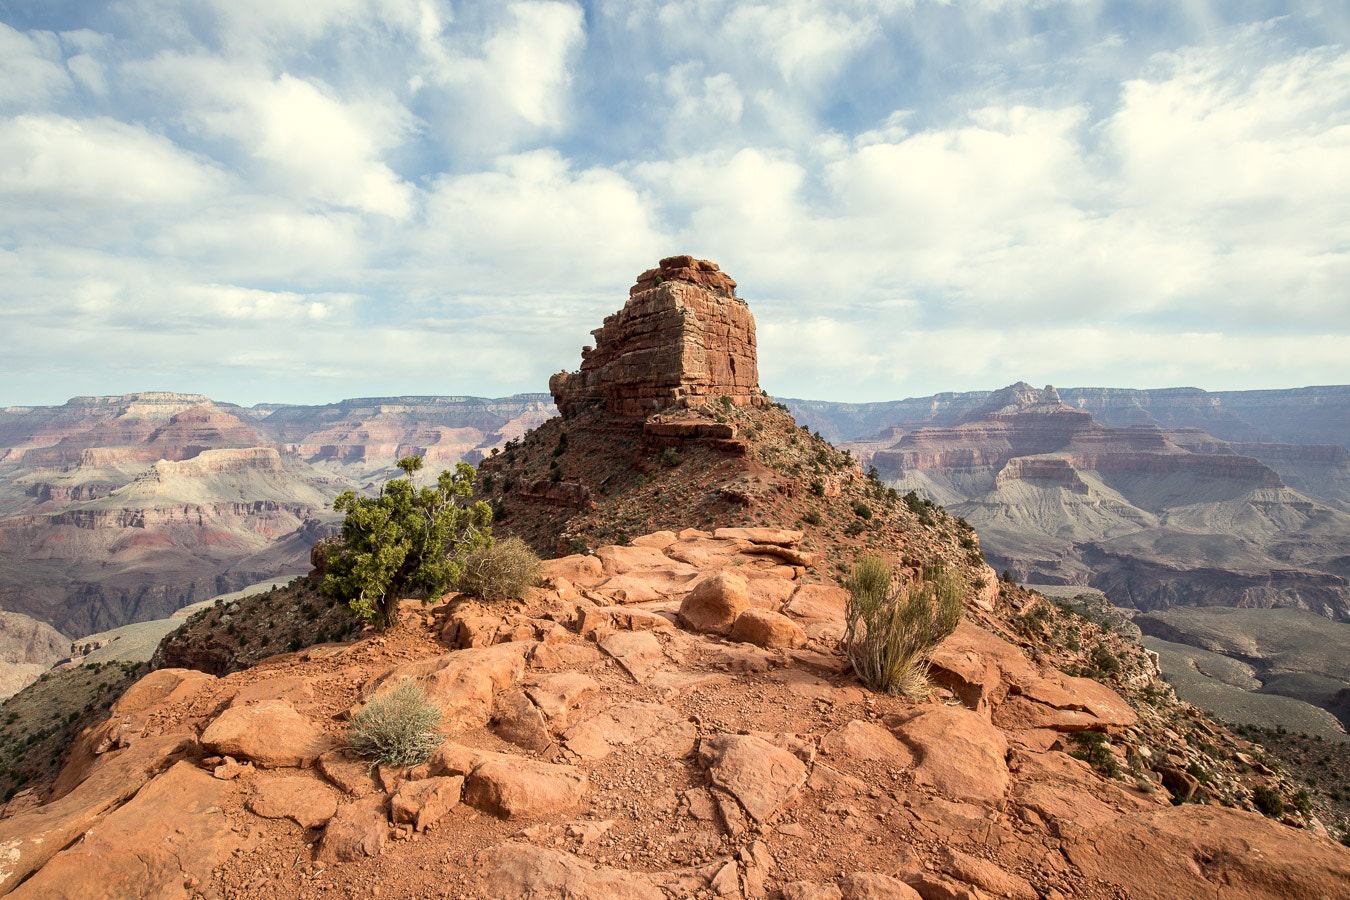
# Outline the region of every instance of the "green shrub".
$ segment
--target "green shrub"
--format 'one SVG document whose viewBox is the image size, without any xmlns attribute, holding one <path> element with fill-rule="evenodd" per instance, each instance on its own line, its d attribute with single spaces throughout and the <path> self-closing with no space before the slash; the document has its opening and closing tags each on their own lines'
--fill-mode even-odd
<svg viewBox="0 0 1350 900">
<path fill-rule="evenodd" d="M 803 521 L 812 526 L 818 526 L 822 524 L 823 518 L 818 510 L 813 509 L 806 512 L 802 517 Z"/>
<path fill-rule="evenodd" d="M 667 467 L 674 467 L 679 465 L 682 460 L 681 456 L 677 450 L 673 447 L 666 447 L 660 455 L 660 462 Z"/>
<path fill-rule="evenodd" d="M 1266 817 L 1278 819 L 1284 814 L 1284 802 L 1275 791 L 1264 785 L 1257 785 L 1252 792 L 1252 800 L 1257 809 Z"/>
<path fill-rule="evenodd" d="M 823 497 L 825 492 L 824 482 L 819 479 L 813 479 L 810 485 L 810 490 L 813 495 L 819 497 Z"/>
<path fill-rule="evenodd" d="M 1093 731 L 1074 732 L 1069 739 L 1077 748 L 1070 752 L 1070 756 L 1087 762 L 1097 772 L 1107 778 L 1116 778 L 1120 772 L 1119 766 L 1104 735 Z"/>
<path fill-rule="evenodd" d="M 476 549 L 465 558 L 463 572 L 457 585 L 461 590 L 487 601 L 497 601 L 522 598 L 527 590 L 537 582 L 541 571 L 541 560 L 521 539 L 513 536 Z"/>
<path fill-rule="evenodd" d="M 870 520 L 873 515 L 872 509 L 865 503 L 861 501 L 857 501 L 852 506 L 853 510 L 858 517 L 864 520 Z"/>
<path fill-rule="evenodd" d="M 348 730 L 349 744 L 356 753 L 386 764 L 398 766 L 415 766 L 425 761 L 443 741 L 443 736 L 436 729 L 442 716 L 439 708 L 428 700 L 423 689 L 410 679 L 404 679 L 393 691 L 371 701 L 354 716 Z"/>
<path fill-rule="evenodd" d="M 890 587 L 895 578 L 894 569 L 877 555 L 869 554 L 860 557 L 846 586 L 849 592 L 846 613 L 845 649 L 860 680 L 871 689 L 913 697 L 926 696 L 930 689 L 927 677 L 928 659 L 939 643 L 954 631 L 963 613 L 962 586 L 958 578 L 938 566 L 926 567 L 923 579 Z"/>
<path fill-rule="evenodd" d="M 865 526 L 859 521 L 854 521 L 845 528 L 845 534 L 848 536 L 853 537 L 860 534 L 865 530 Z"/>
<path fill-rule="evenodd" d="M 1118 659 L 1108 649 L 1098 646 L 1092 651 L 1091 660 L 1093 666 L 1102 672 L 1107 673 L 1118 673 L 1122 670 Z"/>
</svg>

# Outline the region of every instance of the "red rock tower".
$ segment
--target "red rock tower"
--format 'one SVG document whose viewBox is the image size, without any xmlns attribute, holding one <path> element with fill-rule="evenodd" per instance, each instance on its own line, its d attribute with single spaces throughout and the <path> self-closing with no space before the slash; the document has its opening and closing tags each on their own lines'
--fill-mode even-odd
<svg viewBox="0 0 1350 900">
<path fill-rule="evenodd" d="M 605 319 L 602 327 L 593 331 L 597 345 L 583 348 L 580 371 L 558 373 L 550 378 L 550 391 L 564 416 L 588 405 L 603 405 L 612 415 L 639 420 L 663 409 L 700 406 L 725 395 L 736 405 L 763 405 L 768 402 L 757 382 L 755 322 L 745 302 L 735 295 L 736 283 L 713 263 L 686 255 L 662 259 L 658 267 L 642 272 L 623 308 Z"/>
</svg>

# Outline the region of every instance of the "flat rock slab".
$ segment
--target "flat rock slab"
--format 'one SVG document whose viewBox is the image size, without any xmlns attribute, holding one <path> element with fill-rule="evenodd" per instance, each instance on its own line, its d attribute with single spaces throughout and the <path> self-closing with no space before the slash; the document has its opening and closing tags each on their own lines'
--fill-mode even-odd
<svg viewBox="0 0 1350 900">
<path fill-rule="evenodd" d="M 314 722 L 283 701 L 273 701 L 257 706 L 231 707 L 220 714 L 202 733 L 201 744 L 209 753 L 249 760 L 262 767 L 308 767 L 337 743 Z"/>
<path fill-rule="evenodd" d="M 1001 798 L 1008 790 L 1010 775 L 1006 760 L 1007 744 L 1004 734 L 981 715 L 963 707 L 938 706 L 928 709 L 899 727 L 899 737 L 914 750 L 918 758 L 914 771 L 917 783 L 934 787 L 939 793 L 956 800 L 992 801 Z"/>
<path fill-rule="evenodd" d="M 692 750 L 697 729 L 680 713 L 662 704 L 638 701 L 615 705 L 573 726 L 564 735 L 567 748 L 584 759 L 601 759 L 614 749 L 642 742 L 644 751 L 655 756 L 685 756 Z"/>
<path fill-rule="evenodd" d="M 327 780 L 345 793 L 358 797 L 366 796 L 379 788 L 369 760 L 363 760 L 353 756 L 342 750 L 331 750 L 321 755 L 317 761 L 317 769 Z"/>
<path fill-rule="evenodd" d="M 539 678 L 537 683 L 526 688 L 525 692 L 552 727 L 562 726 L 570 713 L 588 696 L 600 690 L 600 684 L 588 676 L 575 672 L 564 672 Z"/>
<path fill-rule="evenodd" d="M 616 660 L 624 670 L 640 684 L 645 683 L 664 665 L 664 657 L 660 643 L 650 631 L 639 631 L 635 632 L 617 632 L 606 637 L 600 641 L 599 645 L 602 650 Z"/>
<path fill-rule="evenodd" d="M 1018 694 L 994 709 L 993 722 L 1005 729 L 1050 728 L 1061 731 L 1096 730 L 1117 730 L 1135 725 L 1139 718 L 1127 702 L 1111 689 L 1093 680 L 1069 676 L 1054 672 L 1023 682 L 1014 689 Z"/>
<path fill-rule="evenodd" d="M 120 804 L 134 795 L 178 754 L 192 747 L 193 739 L 183 734 L 142 739 L 119 751 L 109 752 L 98 758 L 86 779 L 64 796 L 47 804 L 0 821 L 0 895 L 5 894 Z"/>
<path fill-rule="evenodd" d="M 880 762 L 898 769 L 908 768 L 914 764 L 914 754 L 889 731 L 881 726 L 859 720 L 854 720 L 826 734 L 820 741 L 820 752 L 836 760 L 845 759 Z"/>
<path fill-rule="evenodd" d="M 49 862 L 9 895 L 24 900 L 117 900 L 128 897 L 189 898 L 195 893 L 186 884 L 209 884 L 212 870 L 243 842 L 221 809 L 232 786 L 183 761 L 148 783 L 134 798 L 90 829 L 76 845 L 52 857 Z"/>
<path fill-rule="evenodd" d="M 1170 900 L 1181 897 L 1226 897 L 1277 900 L 1292 898 L 1342 898 L 1350 896 L 1350 852 L 1304 832 L 1280 825 L 1254 813 L 1220 807 L 1188 804 L 1125 817 L 1088 831 L 1065 845 L 1064 852 L 1086 877 L 1118 886 L 1139 900 Z"/>
<path fill-rule="evenodd" d="M 702 740 L 699 750 L 699 761 L 708 769 L 713 783 L 733 795 L 750 816 L 758 822 L 768 821 L 796 793 L 807 779 L 807 767 L 792 753 L 756 737 L 745 735 L 720 734 Z"/>
<path fill-rule="evenodd" d="M 713 534 L 715 538 L 725 540 L 740 540 L 749 541 L 756 544 L 767 544 L 790 547 L 800 543 L 804 536 L 804 532 L 797 530 L 790 530 L 762 527 L 725 527 L 716 529 Z"/>
<path fill-rule="evenodd" d="M 602 629 L 621 631 L 668 630 L 674 627 L 669 619 L 657 613 L 648 610 L 619 606 L 603 606 L 582 609 L 580 615 L 580 632 L 584 637 Z"/>
<path fill-rule="evenodd" d="M 316 860 L 329 865 L 338 862 L 347 862 L 378 855 L 388 837 L 387 797 L 379 793 L 341 805 L 326 827 L 316 853 Z"/>
<path fill-rule="evenodd" d="M 571 809 L 580 801 L 588 786 L 586 773 L 572 766 L 550 764 L 522 758 L 494 757 L 475 766 L 468 778 L 463 798 L 466 804 L 493 814 L 512 819 L 535 817 Z"/>
<path fill-rule="evenodd" d="M 665 900 L 666 894 L 641 873 L 604 868 L 573 854 L 522 843 L 506 843 L 485 851 L 477 857 L 477 870 L 482 873 L 480 891 L 484 896 L 506 898 L 583 898 L 587 900 Z"/>
<path fill-rule="evenodd" d="M 203 687 L 215 681 L 215 677 L 209 674 L 188 669 L 174 668 L 151 672 L 131 686 L 112 706 L 113 716 L 124 716 L 144 711 L 164 703 L 187 699 Z"/>
<path fill-rule="evenodd" d="M 325 825 L 337 811 L 338 793 L 332 788 L 311 776 L 288 776 L 284 777 L 261 779 L 255 782 L 253 792 L 246 804 L 248 809 L 258 815 L 268 819 L 290 818 L 303 828 L 313 828 Z"/>
</svg>

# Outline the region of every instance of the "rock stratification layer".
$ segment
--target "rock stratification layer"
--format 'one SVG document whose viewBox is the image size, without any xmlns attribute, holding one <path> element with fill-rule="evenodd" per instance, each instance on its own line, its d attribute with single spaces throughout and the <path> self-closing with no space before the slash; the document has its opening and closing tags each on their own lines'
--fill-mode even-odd
<svg viewBox="0 0 1350 900">
<path fill-rule="evenodd" d="M 764 405 L 767 401 L 757 383 L 755 323 L 746 303 L 735 295 L 736 283 L 713 263 L 686 256 L 663 258 L 658 268 L 644 272 L 630 290 L 630 298 L 622 309 L 606 318 L 602 327 L 593 331 L 597 346 L 584 348 L 581 370 L 552 376 L 549 388 L 559 409 L 566 415 L 585 406 L 601 405 L 617 417 L 640 419 L 663 409 L 704 405 L 712 398 L 726 396 L 736 405 Z"/>
</svg>

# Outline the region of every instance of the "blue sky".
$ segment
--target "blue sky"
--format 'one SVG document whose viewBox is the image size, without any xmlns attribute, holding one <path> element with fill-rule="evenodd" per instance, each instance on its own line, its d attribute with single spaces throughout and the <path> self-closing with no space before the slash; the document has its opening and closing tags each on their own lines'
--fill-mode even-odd
<svg viewBox="0 0 1350 900">
<path fill-rule="evenodd" d="M 199 391 L 230 402 L 327 402 L 350 396 L 542 392 L 550 372 L 577 367 L 590 330 L 622 303 L 635 276 L 663 256 L 686 252 L 714 260 L 737 280 L 759 323 L 761 385 L 777 396 L 869 401 L 1014 383 L 1232 389 L 1350 383 L 1350 10 L 1343 2 L 1091 2 L 1087 0 L 847 0 L 467 3 L 442 0 L 0 0 L 0 405 L 59 403 L 74 395 L 153 390 Z"/>
</svg>

